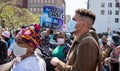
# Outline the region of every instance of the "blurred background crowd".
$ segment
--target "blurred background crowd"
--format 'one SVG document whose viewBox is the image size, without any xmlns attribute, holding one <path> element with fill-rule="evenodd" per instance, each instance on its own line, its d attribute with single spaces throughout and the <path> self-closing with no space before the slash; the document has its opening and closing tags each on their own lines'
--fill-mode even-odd
<svg viewBox="0 0 120 71">
<path fill-rule="evenodd" d="M 45 61 L 47 65 L 50 65 L 46 67 L 48 68 L 46 69 L 51 69 L 51 71 L 55 71 L 54 70 L 49 62 L 52 57 L 57 57 L 64 62 L 66 62 L 66 57 L 69 49 L 72 43 L 74 37 L 73 36 L 73 35 L 67 32 L 64 32 L 60 30 L 55 30 L 50 28 L 44 29 L 46 28 L 39 27 L 39 31 L 38 31 L 40 35 L 40 38 L 36 40 L 40 40 L 40 42 L 39 46 L 35 51 L 38 55 L 42 55 L 42 57 Z M 100 50 L 102 55 L 101 60 L 102 58 L 102 71 L 119 71 L 119 67 L 120 45 L 120 32 L 115 32 L 111 35 L 107 35 L 103 33 L 102 34 L 98 34 L 99 39 L 98 41 L 100 46 Z M 13 48 L 16 41 L 15 38 L 18 33 L 21 29 L 25 29 L 27 27 L 34 26 L 37 24 L 33 24 L 28 26 L 23 26 L 19 29 L 12 32 L 6 30 L 2 28 L 0 30 L 0 65 L 2 65 L 11 61 L 15 58 L 16 58 L 16 57 L 13 52 Z M 92 30 L 96 31 L 93 29 L 92 29 Z M 39 25 L 38 23 L 37 25 Z M 19 53 L 19 50 L 18 51 Z"/>
</svg>

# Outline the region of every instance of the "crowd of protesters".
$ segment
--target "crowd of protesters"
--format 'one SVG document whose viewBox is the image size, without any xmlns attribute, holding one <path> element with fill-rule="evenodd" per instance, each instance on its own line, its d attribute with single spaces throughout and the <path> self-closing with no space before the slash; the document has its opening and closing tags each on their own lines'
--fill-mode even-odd
<svg viewBox="0 0 120 71">
<path fill-rule="evenodd" d="M 102 67 L 103 71 L 119 71 L 119 59 L 120 51 L 119 53 L 120 50 L 117 48 L 120 48 L 120 32 L 117 32 L 111 35 L 106 36 L 105 34 L 102 34 L 102 38 L 100 38 L 99 42 L 100 40 L 100 45 L 102 56 L 102 61 L 103 69 Z"/>
<path fill-rule="evenodd" d="M 2 70 L 4 71 L 5 69 L 9 69 L 9 70 L 14 71 L 14 70 L 17 71 L 22 70 L 20 65 L 18 68 L 14 69 L 16 64 L 19 64 L 17 63 L 21 62 L 21 58 L 24 59 L 26 58 L 26 56 L 22 58 L 23 57 L 19 57 L 26 53 L 30 53 L 32 54 L 28 54 L 28 56 L 27 60 L 23 60 L 26 61 L 30 62 L 29 61 L 32 63 L 28 63 L 26 63 L 30 65 L 30 64 L 34 64 L 35 60 L 32 60 L 33 58 L 30 59 L 30 57 L 29 55 L 32 55 L 33 57 L 33 52 L 34 52 L 34 54 L 40 57 L 42 57 L 43 61 L 43 64 L 46 61 L 49 65 L 48 65 L 46 66 L 46 64 L 46 63 L 42 65 L 40 66 L 45 66 L 47 67 L 45 67 L 45 68 L 51 71 L 55 70 L 54 69 L 52 65 L 50 69 L 50 62 L 49 62 L 52 57 L 57 57 L 64 61 L 65 63 L 65 59 L 70 46 L 72 42 L 70 34 L 68 36 L 65 32 L 59 31 L 55 31 L 49 28 L 50 29 L 42 29 L 39 24 L 33 24 L 32 26 L 30 25 L 31 26 L 22 27 L 21 29 L 17 30 L 12 33 L 11 32 L 4 29 L 1 29 L 0 44 L 1 42 L 0 46 L 1 46 L 0 52 L 1 50 L 0 59 L 0 70 L 4 69 Z M 20 47 L 30 48 L 31 46 L 31 49 L 27 49 L 30 51 L 25 52 L 26 49 L 20 49 Z M 45 70 L 40 70 L 42 69 L 38 70 L 39 71 L 47 71 Z M 9 66 L 6 67 L 7 64 L 12 66 Z M 34 49 L 32 50 L 32 47 L 34 47 Z M 39 66 L 39 65 L 34 66 L 37 68 L 36 66 Z M 33 69 L 35 68 L 31 67 L 29 68 L 33 68 Z M 31 62 L 32 61 L 33 61 L 33 63 Z M 32 70 L 35 71 L 37 70 Z M 32 51 L 34 50 L 36 51 Z M 10 69 L 9 68 L 10 67 Z"/>
<path fill-rule="evenodd" d="M 72 46 L 74 41 L 73 39 L 75 38 L 73 34 L 59 30 L 55 30 L 51 28 L 43 28 L 38 24 L 31 24 L 33 25 L 22 27 L 20 29 L 13 32 L 8 31 L 3 28 L 0 29 L 0 71 L 55 71 L 56 67 L 55 65 L 54 67 L 54 63 L 51 63 L 53 60 L 52 58 L 57 57 L 60 60 L 65 63 L 67 62 L 67 56 L 71 47 Z M 100 59 L 101 71 L 119 71 L 119 65 L 120 47 L 120 32 L 116 32 L 111 35 L 107 35 L 103 34 L 100 36 L 101 35 L 96 35 L 95 29 L 91 28 L 90 28 L 89 32 L 95 40 L 97 45 L 99 47 L 100 45 L 100 49 L 98 49 L 99 53 L 101 54 Z M 72 70 L 67 69 L 69 70 L 63 70 L 65 71 L 72 71 Z M 75 71 L 79 71 L 80 70 L 76 70 L 75 68 Z M 62 71 L 58 69 L 57 71 Z M 68 68 L 70 68 L 69 65 Z M 88 61 L 83 61 L 86 62 Z M 92 44 L 91 46 L 93 46 Z M 52 61 L 50 60 L 52 59 Z M 74 71 L 74 68 L 73 69 L 73 70 Z M 83 15 L 84 17 L 84 14 Z"/>
</svg>

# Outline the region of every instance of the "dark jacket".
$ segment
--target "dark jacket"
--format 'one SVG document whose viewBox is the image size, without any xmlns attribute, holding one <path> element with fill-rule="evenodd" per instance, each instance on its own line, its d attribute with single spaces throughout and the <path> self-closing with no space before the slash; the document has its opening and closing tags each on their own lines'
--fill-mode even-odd
<svg viewBox="0 0 120 71">
<path fill-rule="evenodd" d="M 5 41 L 1 38 L 0 39 L 0 64 L 3 64 L 7 62 L 7 49 Z"/>
</svg>

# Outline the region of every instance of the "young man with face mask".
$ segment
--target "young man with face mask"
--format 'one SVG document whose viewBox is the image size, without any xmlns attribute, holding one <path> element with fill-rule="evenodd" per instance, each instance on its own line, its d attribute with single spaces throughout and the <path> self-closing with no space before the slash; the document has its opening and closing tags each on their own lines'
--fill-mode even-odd
<svg viewBox="0 0 120 71">
<path fill-rule="evenodd" d="M 66 42 L 67 38 L 66 34 L 63 32 L 59 32 L 57 35 L 57 41 L 58 45 L 52 52 L 52 57 L 56 57 L 63 61 L 64 62 L 66 62 L 66 56 L 68 52 L 69 48 L 69 47 Z"/>
<path fill-rule="evenodd" d="M 38 48 L 41 43 L 41 39 L 40 41 L 41 38 L 39 33 L 40 29 L 40 26 L 35 24 L 35 25 L 27 27 L 21 30 L 17 35 L 15 39 L 16 41 L 13 46 L 13 52 L 14 54 L 17 58 L 17 62 L 15 62 L 12 69 L 10 70 L 13 71 L 46 71 L 46 64 L 44 60 L 43 61 L 42 57 L 39 56 L 34 53 L 35 49 Z"/>
<path fill-rule="evenodd" d="M 77 9 L 75 12 L 75 16 L 74 14 L 73 19 L 68 25 L 68 30 L 70 25 L 71 28 L 71 25 L 73 29 L 69 31 L 74 35 L 74 40 L 72 46 L 71 46 L 67 56 L 67 62 L 65 63 L 60 60 L 57 58 L 52 58 L 51 63 L 52 65 L 56 66 L 56 71 L 94 71 L 98 70 L 96 71 L 101 71 L 98 66 L 98 65 L 100 62 L 100 54 L 99 49 L 100 49 L 96 41 L 89 32 L 90 29 L 94 23 L 95 19 L 95 15 L 90 11 L 86 9 Z"/>
</svg>

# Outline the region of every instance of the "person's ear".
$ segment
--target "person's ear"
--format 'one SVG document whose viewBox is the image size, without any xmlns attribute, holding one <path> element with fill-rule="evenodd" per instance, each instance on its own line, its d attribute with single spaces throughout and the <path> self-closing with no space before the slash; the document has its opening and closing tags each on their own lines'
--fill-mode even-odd
<svg viewBox="0 0 120 71">
<path fill-rule="evenodd" d="M 88 27 L 88 26 L 87 22 L 82 22 L 81 26 L 82 24 L 82 27 Z"/>
<path fill-rule="evenodd" d="M 82 22 L 81 26 L 82 25 L 83 26 L 87 26 L 87 23 L 86 22 Z"/>
<path fill-rule="evenodd" d="M 78 25 L 82 28 L 81 29 L 85 26 L 85 23 L 84 22 L 80 22 L 80 25 Z"/>
</svg>

